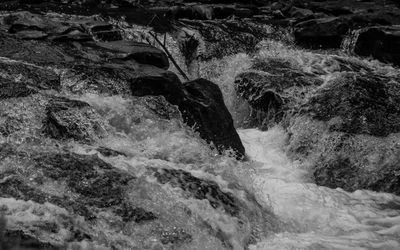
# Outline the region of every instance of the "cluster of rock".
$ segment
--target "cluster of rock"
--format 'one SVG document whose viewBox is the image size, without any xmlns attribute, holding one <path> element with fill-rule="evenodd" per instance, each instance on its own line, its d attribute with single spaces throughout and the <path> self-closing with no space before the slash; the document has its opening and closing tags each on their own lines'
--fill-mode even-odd
<svg viewBox="0 0 400 250">
<path fill-rule="evenodd" d="M 284 13 L 294 25 L 294 35 L 298 44 L 307 48 L 320 49 L 345 47 L 345 49 L 361 56 L 370 56 L 384 62 L 399 65 L 399 55 L 398 46 L 400 42 L 399 34 L 400 14 L 400 10 L 396 2 L 384 1 L 328 1 L 298 1 Z"/>
<path fill-rule="evenodd" d="M 400 136 L 400 110 L 398 104 L 400 100 L 400 74 L 389 75 L 379 72 L 360 60 L 336 56 L 331 56 L 327 58 L 316 60 L 312 70 L 307 70 L 303 67 L 286 58 L 267 58 L 261 62 L 255 61 L 252 68 L 236 77 L 235 86 L 238 94 L 248 102 L 257 116 L 251 116 L 249 126 L 255 126 L 266 129 L 276 124 L 280 124 L 286 128 L 289 134 L 289 155 L 295 159 L 305 161 L 314 172 L 314 177 L 317 184 L 334 188 L 340 187 L 348 191 L 364 189 L 400 194 L 399 183 L 399 159 L 400 149 L 398 143 Z M 326 72 L 320 72 L 317 68 L 319 63 L 327 63 L 326 67 L 334 65 L 329 73 L 330 77 L 326 80 Z"/>
<path fill-rule="evenodd" d="M 207 238 L 207 244 L 216 248 L 231 247 L 235 244 L 248 245 L 270 229 L 269 222 L 263 219 L 271 215 L 253 199 L 243 198 L 234 192 L 241 193 L 245 190 L 228 191 L 216 182 L 195 176 L 188 171 L 174 169 L 170 166 L 158 167 L 146 167 L 140 170 L 127 170 L 117 166 L 110 159 L 129 157 L 126 153 L 106 147 L 97 146 L 98 140 L 112 134 L 117 137 L 119 132 L 129 133 L 132 126 L 145 120 L 152 119 L 167 127 L 176 120 L 194 129 L 206 141 L 213 144 L 221 152 L 230 149 L 239 159 L 244 156 L 244 149 L 217 85 L 202 78 L 184 83 L 169 69 L 169 60 L 164 52 L 148 44 L 123 40 L 123 32 L 98 16 L 81 16 L 51 13 L 47 14 L 35 14 L 30 5 L 32 12 L 24 11 L 7 12 L 0 15 L 0 134 L 2 141 L 0 148 L 1 167 L 0 180 L 0 249 L 14 248 L 17 241 L 21 248 L 56 249 L 64 247 L 134 249 L 154 248 L 158 243 L 172 249 L 187 244 L 199 244 Z M 214 213 L 241 223 L 235 237 L 220 230 L 217 222 L 191 215 L 190 204 L 193 200 Z M 122 113 L 123 118 L 109 115 L 109 108 L 100 109 L 81 99 L 85 94 L 94 94 L 102 98 L 120 96 L 129 100 L 127 113 Z M 94 154 L 80 153 L 70 147 L 70 143 L 93 149 Z M 17 3 L 10 1 L 2 3 L 2 7 Z M 130 112 L 138 112 L 138 117 L 130 117 Z M 29 0 L 22 4 L 32 4 Z M 179 191 L 176 196 L 170 194 Z"/>
</svg>

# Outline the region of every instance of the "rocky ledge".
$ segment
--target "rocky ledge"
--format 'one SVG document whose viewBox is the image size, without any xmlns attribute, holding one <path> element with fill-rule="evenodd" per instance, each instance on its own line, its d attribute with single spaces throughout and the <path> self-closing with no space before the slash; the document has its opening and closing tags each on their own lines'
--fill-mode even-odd
<svg viewBox="0 0 400 250">
<path fill-rule="evenodd" d="M 273 214 L 262 207 L 245 188 L 228 184 L 213 175 L 199 175 L 190 169 L 199 157 L 214 159 L 218 153 L 242 159 L 246 152 L 233 125 L 232 118 L 224 103 L 221 91 L 217 85 L 204 79 L 182 82 L 176 74 L 170 71 L 170 61 L 166 53 L 150 44 L 127 39 L 125 31 L 105 16 L 72 15 L 63 13 L 35 13 L 35 3 L 21 1 L 17 7 L 25 10 L 0 13 L 0 159 L 0 245 L 1 249 L 107 249 L 177 249 L 195 245 L 218 249 L 249 245 L 264 235 L 275 230 Z M 165 141 L 165 137 L 184 142 L 185 148 L 181 148 L 173 141 Z M 17 1 L 1 3 L 2 8 L 11 8 Z M 184 155 L 187 149 L 197 152 L 195 157 Z"/>
</svg>

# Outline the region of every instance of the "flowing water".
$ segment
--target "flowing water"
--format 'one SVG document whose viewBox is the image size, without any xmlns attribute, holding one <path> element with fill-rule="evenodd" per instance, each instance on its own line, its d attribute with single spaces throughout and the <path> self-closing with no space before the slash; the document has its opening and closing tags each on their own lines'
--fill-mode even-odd
<svg viewBox="0 0 400 250">
<path fill-rule="evenodd" d="M 280 232 L 251 247 L 251 249 L 400 249 L 400 198 L 393 195 L 360 190 L 353 193 L 346 192 L 340 189 L 334 189 L 318 186 L 310 180 L 308 171 L 302 168 L 298 163 L 290 161 L 285 154 L 285 147 L 286 135 L 283 129 L 276 127 L 265 132 L 253 129 L 239 131 L 249 156 L 253 162 L 254 171 L 252 180 L 258 198 L 270 204 L 273 212 L 281 219 L 287 223 L 284 229 Z"/>
<path fill-rule="evenodd" d="M 362 60 L 337 53 L 320 53 L 304 51 L 273 41 L 266 41 L 260 44 L 259 52 L 253 55 L 239 54 L 199 64 L 199 75 L 217 83 L 223 91 L 226 104 L 233 116 L 249 160 L 241 162 L 225 155 L 219 155 L 194 133 L 179 121 L 179 116 L 167 121 L 156 117 L 144 107 L 140 98 L 127 99 L 121 96 L 106 97 L 96 94 L 74 95 L 66 91 L 65 95 L 89 103 L 101 117 L 98 122 L 104 134 L 95 136 L 95 145 L 90 146 L 73 142 L 60 146 L 80 154 L 97 154 L 95 147 L 106 147 L 122 152 L 126 156 L 100 157 L 105 161 L 136 176 L 139 180 L 131 189 L 130 195 L 140 206 L 161 215 L 160 221 L 153 224 L 122 226 L 125 233 L 139 240 L 132 243 L 124 234 L 110 230 L 107 223 L 113 220 L 113 215 L 104 213 L 97 225 L 79 223 L 103 237 L 120 242 L 129 249 L 165 249 L 156 242 L 159 229 L 169 228 L 175 233 L 176 228 L 186 228 L 194 235 L 190 243 L 182 245 L 180 249 L 274 249 L 400 249 L 400 197 L 391 194 L 360 190 L 351 193 L 340 189 L 333 189 L 316 185 L 312 178 L 312 171 L 304 162 L 295 161 L 288 157 L 288 134 L 279 124 L 266 131 L 255 129 L 239 129 L 251 110 L 248 105 L 235 94 L 233 83 L 235 76 L 251 67 L 252 62 L 278 58 L 287 60 L 295 67 L 317 75 L 326 81 L 342 73 L 344 60 L 349 66 L 361 70 L 369 70 L 387 75 L 399 75 L 393 67 L 373 61 Z M 157 185 L 149 169 L 183 169 L 196 177 L 218 183 L 222 190 L 232 193 L 237 198 L 241 211 L 239 216 L 230 216 L 221 210 L 212 208 L 207 201 L 189 198 L 170 185 Z M 55 221 L 58 215 L 64 216 L 66 211 L 47 204 L 41 205 L 10 199 L 0 199 L 0 203 L 4 203 L 18 212 L 8 219 L 18 225 L 32 221 L 33 225 L 43 219 L 35 210 Z M 1 112 L 17 114 L 32 127 L 41 127 L 35 124 L 41 105 L 33 96 L 29 103 L 12 103 Z M 20 148 L 26 147 L 26 152 L 33 150 L 32 143 L 41 148 L 54 147 L 53 142 L 45 140 L 29 131 L 17 139 L 27 142 L 25 146 L 18 142 Z M 53 183 L 43 188 L 59 193 L 66 192 L 60 183 Z M 259 231 L 257 241 L 249 241 L 252 226 Z M 210 237 L 209 228 L 218 232 L 218 237 Z M 85 250 L 86 242 L 80 246 Z M 25 138 L 27 133 L 32 138 Z"/>
<path fill-rule="evenodd" d="M 292 161 L 287 155 L 288 136 L 283 128 L 276 126 L 264 132 L 257 129 L 239 129 L 238 131 L 251 161 L 250 167 L 252 171 L 249 185 L 254 188 L 257 199 L 263 204 L 267 204 L 272 211 L 283 223 L 281 231 L 250 247 L 250 249 L 400 249 L 400 198 L 394 195 L 361 190 L 350 193 L 339 188 L 335 189 L 319 186 L 313 183 L 312 172 L 304 163 Z M 238 121 L 245 119 L 250 109 L 235 94 L 232 84 L 234 76 L 250 68 L 252 60 L 267 60 L 273 58 L 283 59 L 291 63 L 295 68 L 299 68 L 306 72 L 319 75 L 325 82 L 343 73 L 343 61 L 353 70 L 372 72 L 392 76 L 398 75 L 399 71 L 392 67 L 373 60 L 364 60 L 346 55 L 341 52 L 311 52 L 302 50 L 273 41 L 264 41 L 260 46 L 259 52 L 254 55 L 240 54 L 216 61 L 205 63 L 200 71 L 204 77 L 209 78 L 219 84 L 224 93 L 225 101 L 238 125 Z"/>
<path fill-rule="evenodd" d="M 287 156 L 288 136 L 285 130 L 278 125 L 266 131 L 255 129 L 237 129 L 249 156 L 249 162 L 239 162 L 226 156 L 219 156 L 187 129 L 178 123 L 158 123 L 142 117 L 143 122 L 135 127 L 125 128 L 126 120 L 127 101 L 122 98 L 101 98 L 95 95 L 87 95 L 80 98 L 95 107 L 109 113 L 108 118 L 115 127 L 121 127 L 122 137 L 109 137 L 99 144 L 127 153 L 129 159 L 123 168 L 133 169 L 136 174 L 141 171 L 142 165 L 150 165 L 154 167 L 168 165 L 172 168 L 184 169 L 199 177 L 215 181 L 221 186 L 238 196 L 243 188 L 253 193 L 258 203 L 274 214 L 264 218 L 254 217 L 258 220 L 264 220 L 272 224 L 263 230 L 268 230 L 260 240 L 248 246 L 251 250 L 276 249 L 400 249 L 400 197 L 391 194 L 360 190 L 352 193 L 339 189 L 333 189 L 316 185 L 312 178 L 312 170 L 300 161 L 293 161 Z M 398 75 L 397 71 L 390 66 L 373 61 L 362 60 L 344 55 L 309 52 L 286 46 L 281 43 L 269 41 L 261 44 L 259 52 L 255 55 L 239 54 L 200 64 L 199 75 L 218 83 L 223 92 L 225 101 L 239 127 L 251 109 L 236 95 L 232 84 L 236 75 L 250 68 L 253 60 L 266 60 L 272 58 L 283 58 L 304 71 L 317 74 L 325 81 L 342 73 L 341 62 L 346 61 L 359 70 L 370 70 L 387 75 Z M 236 221 L 212 210 L 204 204 L 190 200 L 186 205 L 205 221 L 223 232 L 232 249 L 246 249 L 243 237 L 249 231 L 238 228 Z M 204 232 L 198 231 L 198 236 L 185 249 L 219 249 L 221 246 L 211 240 L 204 244 Z M 173 203 L 165 201 L 164 191 L 155 195 L 160 202 L 161 210 L 166 206 L 174 207 Z M 180 213 L 170 213 L 169 217 L 185 216 Z M 233 184 L 242 187 L 238 189 L 229 186 Z M 121 161 L 114 164 L 121 165 Z"/>
</svg>

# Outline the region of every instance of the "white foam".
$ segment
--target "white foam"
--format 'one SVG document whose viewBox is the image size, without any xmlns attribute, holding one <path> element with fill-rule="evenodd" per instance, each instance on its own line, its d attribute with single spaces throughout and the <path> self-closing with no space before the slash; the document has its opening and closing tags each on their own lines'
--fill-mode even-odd
<svg viewBox="0 0 400 250">
<path fill-rule="evenodd" d="M 400 249 L 400 243 L 400 197 L 385 193 L 379 193 L 368 191 L 357 191 L 353 193 L 346 192 L 340 189 L 334 189 L 318 186 L 310 181 L 308 177 L 309 173 L 298 164 L 289 160 L 285 153 L 285 145 L 286 135 L 283 129 L 276 127 L 266 132 L 253 129 L 238 131 L 241 137 L 249 156 L 254 162 L 254 169 L 253 184 L 256 191 L 257 198 L 264 203 L 270 204 L 275 214 L 282 220 L 286 222 L 286 226 L 283 231 L 255 245 L 250 249 Z"/>
</svg>

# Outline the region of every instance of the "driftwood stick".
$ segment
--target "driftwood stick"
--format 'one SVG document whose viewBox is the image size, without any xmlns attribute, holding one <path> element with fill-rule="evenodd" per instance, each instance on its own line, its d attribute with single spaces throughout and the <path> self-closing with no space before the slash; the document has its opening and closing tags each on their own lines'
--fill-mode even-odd
<svg viewBox="0 0 400 250">
<path fill-rule="evenodd" d="M 158 39 L 157 35 L 152 33 L 153 32 L 149 32 L 149 33 L 154 39 L 163 49 L 171 61 L 182 76 L 188 81 L 190 80 L 186 74 L 184 72 L 179 66 L 173 57 L 168 50 L 165 45 L 161 44 L 163 43 Z"/>
</svg>

